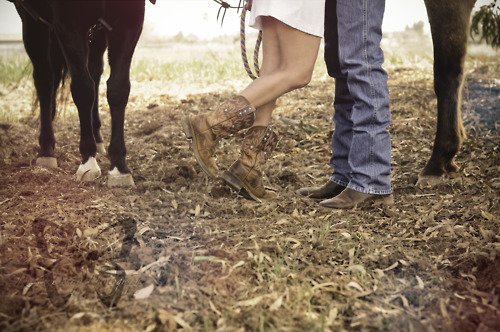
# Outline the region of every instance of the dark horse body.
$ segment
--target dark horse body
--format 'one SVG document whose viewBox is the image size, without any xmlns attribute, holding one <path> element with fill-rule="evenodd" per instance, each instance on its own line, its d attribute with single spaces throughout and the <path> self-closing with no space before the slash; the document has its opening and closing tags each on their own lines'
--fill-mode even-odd
<svg viewBox="0 0 500 332">
<path fill-rule="evenodd" d="M 62 77 L 63 69 L 66 65 L 72 78 L 71 91 L 80 116 L 80 150 L 82 161 L 76 178 L 92 180 L 98 175 L 92 164 L 97 151 L 102 143 L 98 111 L 97 92 L 103 68 L 103 53 L 108 47 L 111 75 L 107 83 L 107 95 L 112 117 L 112 134 L 108 152 L 113 173 L 119 177 L 129 176 L 128 180 L 116 182 L 120 185 L 128 185 L 133 182 L 125 162 L 124 123 L 124 112 L 130 89 L 129 72 L 132 55 L 141 32 L 144 16 L 144 0 L 112 1 L 17 0 L 16 6 L 23 21 L 23 36 L 27 52 L 33 64 L 35 84 L 41 108 L 40 147 L 39 160 L 41 165 L 54 158 L 55 141 L 52 126 L 52 122 L 55 112 L 55 94 Z M 438 100 L 437 128 L 432 155 L 421 173 L 420 181 L 434 177 L 457 174 L 458 168 L 453 160 L 466 134 L 462 124 L 460 107 L 467 39 L 470 15 L 476 0 L 424 0 L 430 21 L 434 47 L 435 92 Z M 89 29 L 95 25 L 99 18 L 103 18 L 113 28 L 95 31 L 90 45 L 88 35 Z M 47 21 L 51 23 L 51 28 L 30 15 L 19 3 L 23 1 L 28 4 Z"/>
<path fill-rule="evenodd" d="M 26 50 L 33 65 L 33 76 L 41 110 L 40 117 L 41 121 L 39 139 L 40 149 L 37 163 L 46 166 L 57 166 L 54 155 L 55 141 L 52 125 L 56 110 L 56 92 L 67 69 L 71 77 L 71 93 L 79 114 L 80 126 L 80 150 L 82 163 L 77 173 L 77 180 L 93 180 L 100 175 L 100 170 L 95 160 L 96 152 L 103 152 L 100 130 L 101 125 L 98 112 L 98 89 L 103 69 L 103 53 L 108 49 L 110 76 L 107 82 L 107 95 L 112 121 L 112 130 L 108 153 L 110 160 L 110 173 L 107 184 L 124 185 L 133 185 L 133 181 L 125 161 L 126 150 L 124 139 L 124 115 L 130 92 L 130 83 L 129 74 L 132 57 L 143 27 L 145 7 L 145 0 L 112 1 L 108 0 L 99 1 L 31 0 L 9 0 L 15 2 L 16 8 L 23 22 L 23 38 Z"/>
</svg>

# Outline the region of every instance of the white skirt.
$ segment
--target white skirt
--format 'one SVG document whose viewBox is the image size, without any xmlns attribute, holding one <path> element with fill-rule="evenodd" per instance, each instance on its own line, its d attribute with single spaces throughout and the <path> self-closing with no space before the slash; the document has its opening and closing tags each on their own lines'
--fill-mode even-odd
<svg viewBox="0 0 500 332">
<path fill-rule="evenodd" d="M 250 21 L 250 26 L 257 29 L 262 30 L 262 16 L 270 16 L 294 28 L 309 34 L 314 35 L 322 38 L 324 34 L 325 0 L 253 0 Z"/>
</svg>

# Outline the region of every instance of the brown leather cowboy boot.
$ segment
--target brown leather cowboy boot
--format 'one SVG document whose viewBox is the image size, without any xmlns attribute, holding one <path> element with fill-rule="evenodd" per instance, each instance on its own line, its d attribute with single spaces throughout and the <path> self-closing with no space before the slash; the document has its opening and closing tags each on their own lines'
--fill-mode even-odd
<svg viewBox="0 0 500 332">
<path fill-rule="evenodd" d="M 346 187 L 329 180 L 323 186 L 319 187 L 307 187 L 301 188 L 297 190 L 297 194 L 313 199 L 320 200 L 328 199 L 336 196 L 340 194 Z"/>
<path fill-rule="evenodd" d="M 271 199 L 276 197 L 275 193 L 264 188 L 262 177 L 262 170 L 266 162 L 275 148 L 278 142 L 278 137 L 271 127 L 255 126 L 248 130 L 243 141 L 240 158 L 226 171 L 222 174 L 221 178 L 227 182 L 231 187 L 242 194 L 247 198 L 258 201 Z"/>
<path fill-rule="evenodd" d="M 215 111 L 203 113 L 196 116 L 192 115 L 188 115 L 182 119 L 182 126 L 186 137 L 192 139 L 191 146 L 197 161 L 205 173 L 214 178 L 218 177 L 218 168 L 213 156 L 220 139 L 229 137 L 243 129 L 248 128 L 253 124 L 255 116 L 255 108 L 242 96 L 237 96 L 219 105 Z"/>
<path fill-rule="evenodd" d="M 322 206 L 335 209 L 353 209 L 357 206 L 362 203 L 371 203 L 375 205 L 390 206 L 394 205 L 394 198 L 392 194 L 386 195 L 378 195 L 362 193 L 349 188 L 347 188 L 335 197 L 327 200 L 325 200 L 319 203 Z"/>
</svg>

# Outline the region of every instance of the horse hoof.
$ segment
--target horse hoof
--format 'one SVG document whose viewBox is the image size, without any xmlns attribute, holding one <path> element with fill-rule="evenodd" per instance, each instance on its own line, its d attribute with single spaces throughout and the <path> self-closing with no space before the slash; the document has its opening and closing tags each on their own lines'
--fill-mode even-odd
<svg viewBox="0 0 500 332">
<path fill-rule="evenodd" d="M 129 173 L 120 173 L 120 171 L 115 167 L 114 169 L 109 172 L 108 177 L 107 183 L 108 187 L 134 187 L 135 185 L 132 175 Z"/>
<path fill-rule="evenodd" d="M 97 163 L 95 157 L 90 157 L 86 163 L 85 164 L 81 164 L 78 169 L 76 175 L 76 180 L 78 181 L 82 181 L 87 182 L 96 180 L 101 174 L 101 170 Z"/>
<path fill-rule="evenodd" d="M 432 188 L 446 183 L 447 184 L 456 184 L 456 183 L 460 184 L 462 179 L 461 178 L 459 174 L 453 174 L 449 173 L 451 174 L 440 176 L 435 176 L 423 175 L 419 174 L 418 176 L 418 180 L 416 184 L 417 187 L 421 189 L 430 188 Z"/>
<path fill-rule="evenodd" d="M 419 173 L 417 182 L 415 186 L 421 189 L 430 188 L 431 188 L 443 183 L 444 181 L 444 177 L 442 176 L 436 176 L 420 175 Z"/>
<path fill-rule="evenodd" d="M 36 160 L 36 165 L 39 166 L 47 168 L 57 168 L 58 166 L 57 159 L 53 157 L 38 157 Z"/>
<path fill-rule="evenodd" d="M 99 154 L 106 155 L 106 149 L 104 145 L 104 143 L 97 143 L 97 153 Z"/>
</svg>

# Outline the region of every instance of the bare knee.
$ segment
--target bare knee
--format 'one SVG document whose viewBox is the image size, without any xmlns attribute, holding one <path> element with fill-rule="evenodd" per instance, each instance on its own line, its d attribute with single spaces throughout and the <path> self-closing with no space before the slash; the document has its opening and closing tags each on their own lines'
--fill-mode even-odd
<svg viewBox="0 0 500 332">
<path fill-rule="evenodd" d="M 312 78 L 312 71 L 308 70 L 301 69 L 299 70 L 295 68 L 286 68 L 281 71 L 283 76 L 284 80 L 289 88 L 289 90 L 293 90 L 301 88 L 307 86 L 310 82 Z"/>
<path fill-rule="evenodd" d="M 297 75 L 295 78 L 296 87 L 299 88 L 301 88 L 307 86 L 311 82 L 312 76 L 312 72 L 308 71 L 304 71 L 304 72 L 297 73 Z"/>
</svg>

